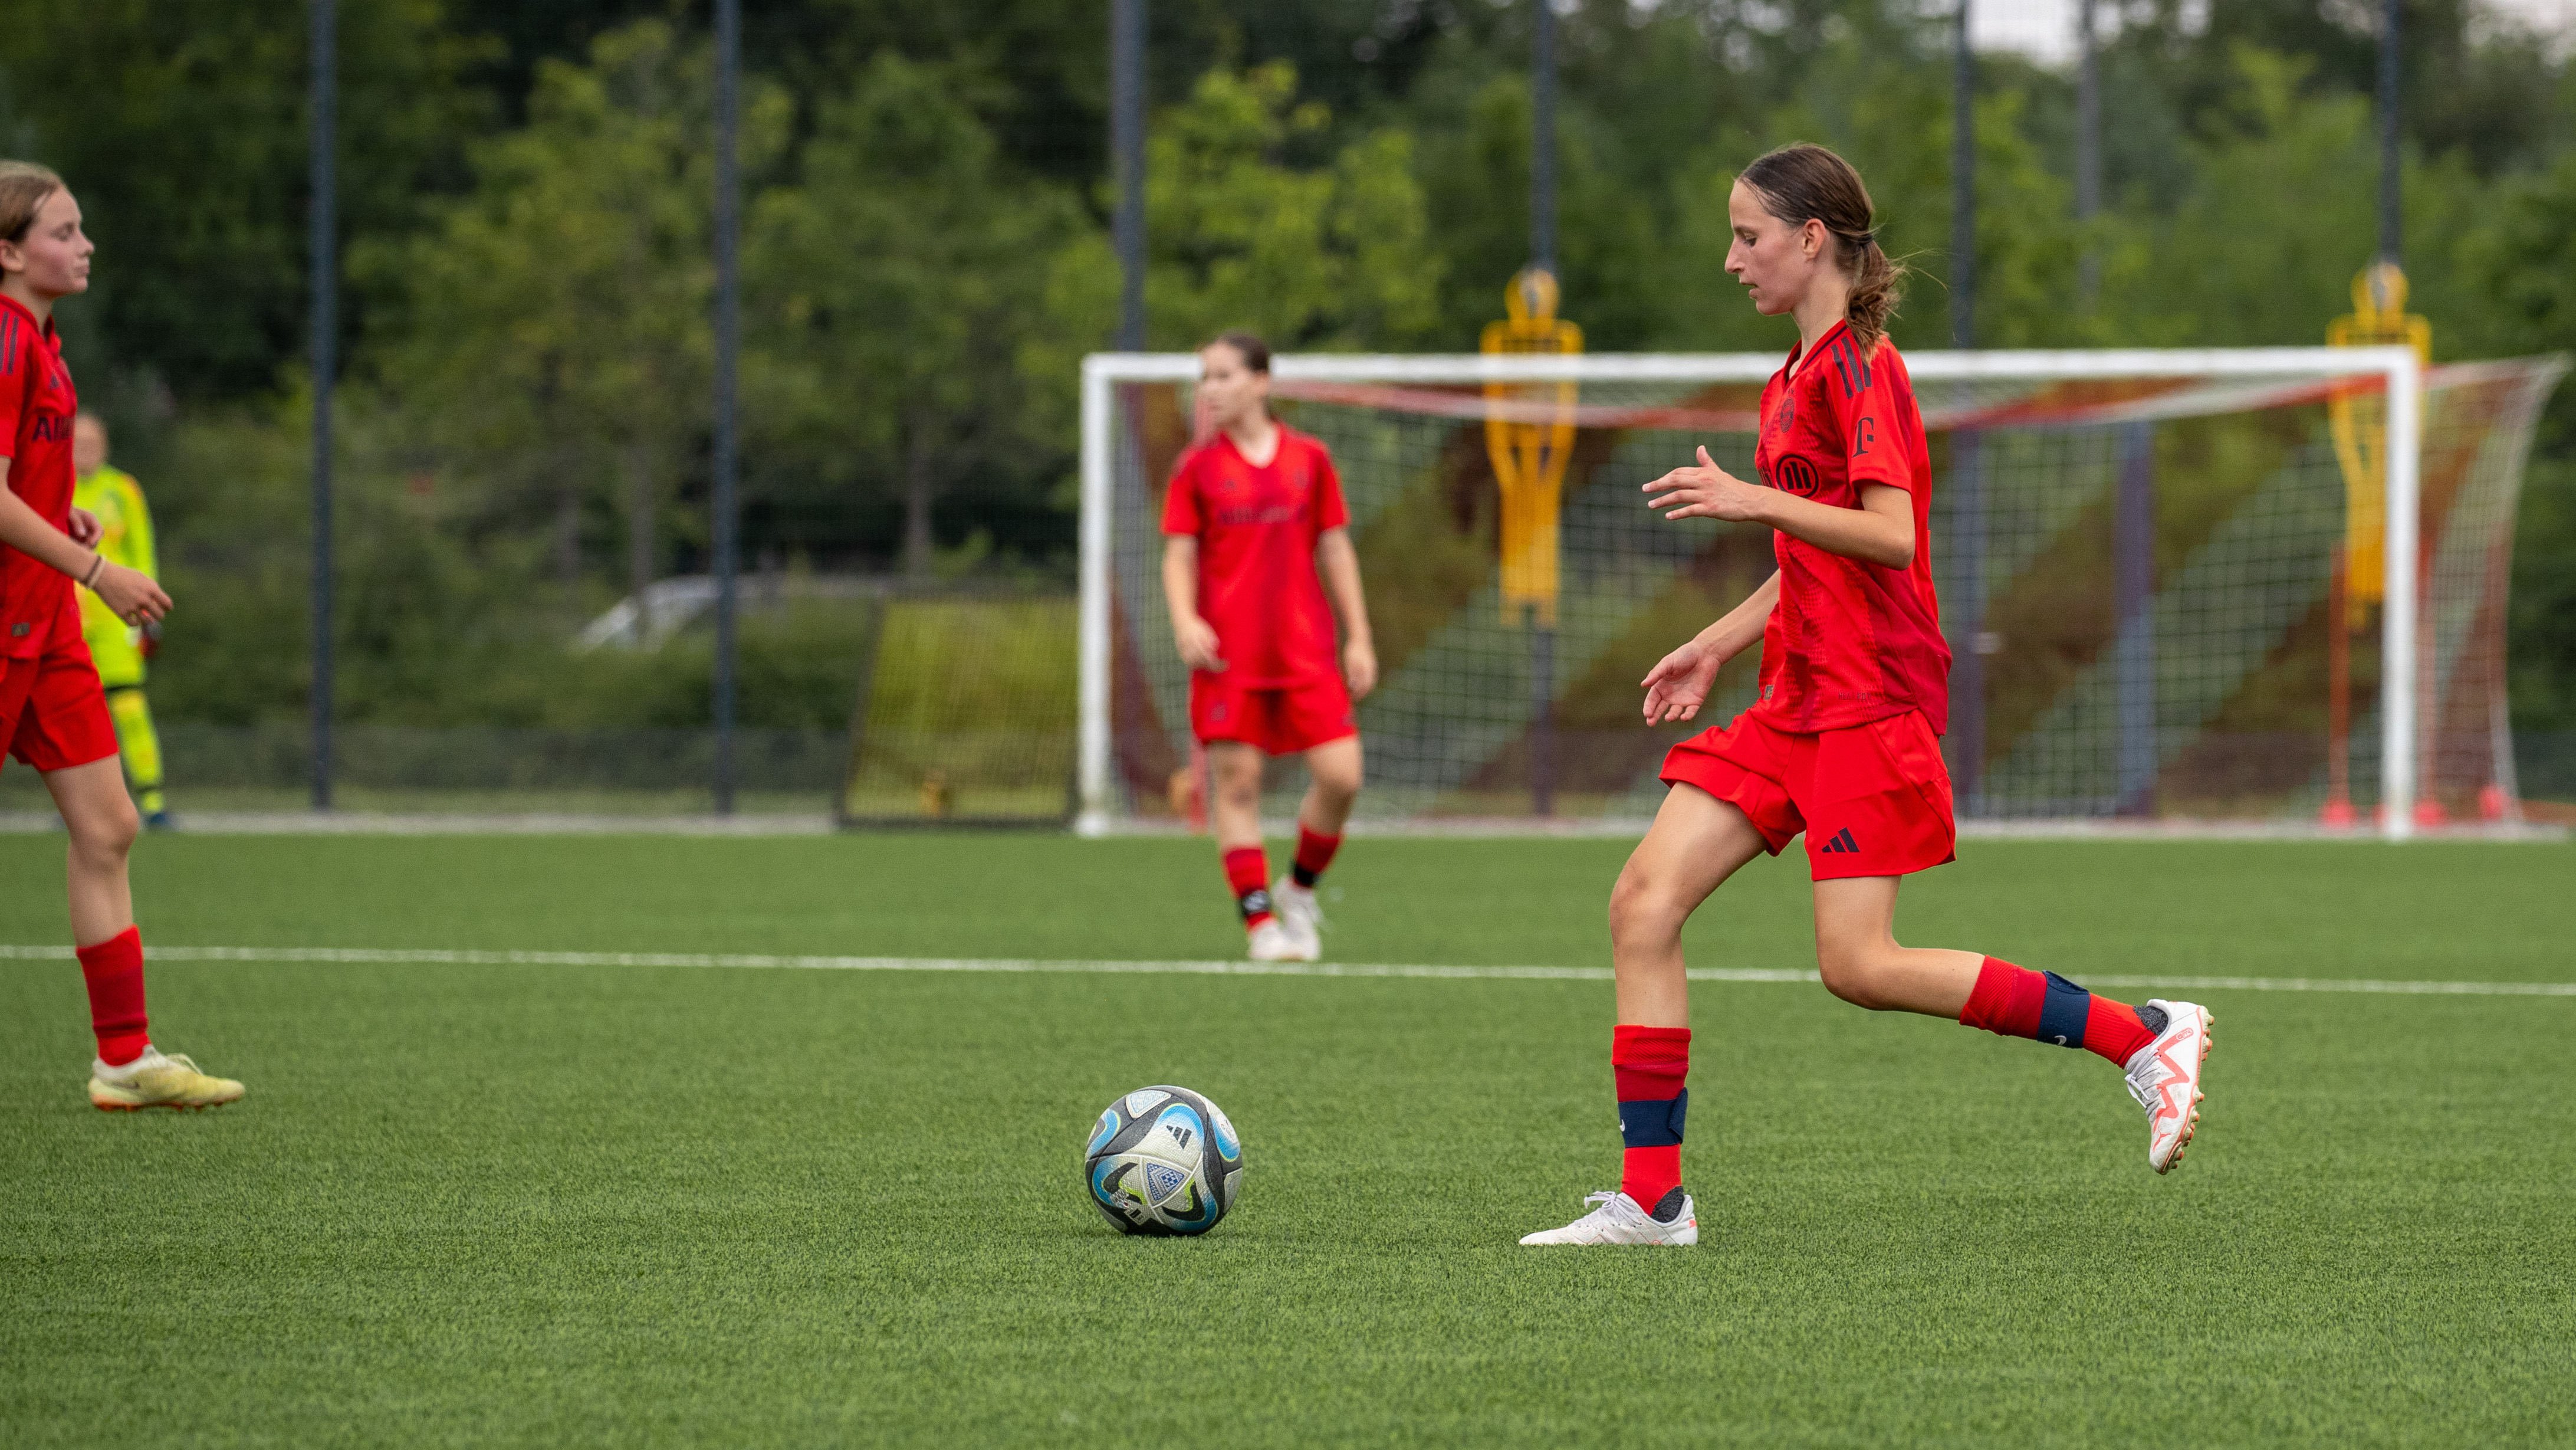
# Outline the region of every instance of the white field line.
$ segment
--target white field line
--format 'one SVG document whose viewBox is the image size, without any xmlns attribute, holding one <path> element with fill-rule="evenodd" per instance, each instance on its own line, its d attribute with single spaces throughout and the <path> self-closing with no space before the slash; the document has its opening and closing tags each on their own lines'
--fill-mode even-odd
<svg viewBox="0 0 2576 1450">
<path fill-rule="evenodd" d="M 1272 963 L 1241 961 L 1152 961 L 879 957 L 818 955 L 341 948 L 153 946 L 149 959 L 172 962 L 252 962 L 414 965 L 645 967 L 988 973 L 1056 973 L 1608 981 L 1614 974 L 1603 967 L 1487 966 L 1416 964 Z M 2351 980 L 2253 977 L 2093 974 L 2084 981 L 2105 986 L 2206 990 L 2374 994 L 2576 997 L 2576 983 Z M 1819 974 L 1799 969 L 1689 969 L 1692 981 L 1747 983 L 1814 983 Z M 0 960 L 70 960 L 74 951 L 60 945 L 0 945 Z"/>
</svg>

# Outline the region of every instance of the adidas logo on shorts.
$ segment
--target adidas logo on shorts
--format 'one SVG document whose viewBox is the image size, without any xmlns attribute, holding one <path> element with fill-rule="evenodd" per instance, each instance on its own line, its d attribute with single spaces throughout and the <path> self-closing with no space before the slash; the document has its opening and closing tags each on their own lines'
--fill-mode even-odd
<svg viewBox="0 0 2576 1450">
<path fill-rule="evenodd" d="M 1820 854 L 1857 853 L 1859 849 L 1848 828 L 1845 827 L 1818 849 Z"/>
</svg>

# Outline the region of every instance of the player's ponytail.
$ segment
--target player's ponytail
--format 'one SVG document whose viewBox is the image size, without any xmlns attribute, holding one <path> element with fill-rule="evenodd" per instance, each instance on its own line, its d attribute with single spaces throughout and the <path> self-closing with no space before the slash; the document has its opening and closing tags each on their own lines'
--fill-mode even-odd
<svg viewBox="0 0 2576 1450">
<path fill-rule="evenodd" d="M 1764 154 L 1746 168 L 1739 178 L 1762 199 L 1766 211 L 1795 227 L 1811 219 L 1819 221 L 1835 237 L 1837 264 L 1851 283 L 1845 313 L 1851 332 L 1864 348 L 1874 348 L 1900 304 L 1905 268 L 1887 254 L 1876 236 L 1873 204 L 1857 171 L 1835 152 L 1810 143 L 1794 143 Z"/>
<path fill-rule="evenodd" d="M 0 159 L 0 242 L 23 243 L 36 216 L 47 199 L 63 186 L 60 176 L 38 164 Z"/>
</svg>

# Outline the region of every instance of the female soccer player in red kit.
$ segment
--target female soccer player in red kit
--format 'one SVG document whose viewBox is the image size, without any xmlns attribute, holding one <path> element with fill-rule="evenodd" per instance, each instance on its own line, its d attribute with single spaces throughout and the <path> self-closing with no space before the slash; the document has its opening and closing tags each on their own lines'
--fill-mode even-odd
<svg viewBox="0 0 2576 1450">
<path fill-rule="evenodd" d="M 0 736 L 11 755 L 41 773 L 70 834 L 68 885 L 71 923 L 90 1000 L 97 1049 L 88 1094 L 100 1109 L 205 1108 L 240 1098 L 242 1084 L 202 1074 L 185 1056 L 164 1056 L 150 1042 L 144 1005 L 142 947 L 133 920 L 126 857 L 140 824 L 124 784 L 111 717 L 83 635 L 74 581 L 91 589 L 130 625 L 161 619 L 170 600 L 148 576 L 105 560 L 86 546 L 98 538 L 96 521 L 74 512 L 73 424 L 79 405 L 51 317 L 56 301 L 87 290 L 92 251 L 76 201 L 54 172 L 24 163 L 0 161 L 0 441 L 8 486 L 0 494 Z"/>
<path fill-rule="evenodd" d="M 2198 1004 L 2152 1000 L 2138 1009 L 2093 996 L 2066 979 L 1971 952 L 1901 947 L 1891 931 L 1901 877 L 1955 859 L 1951 791 L 1937 741 L 1946 724 L 1949 652 L 1940 633 L 1928 554 L 1930 459 L 1905 365 L 1883 330 L 1896 302 L 1897 269 L 1874 240 L 1871 202 L 1857 173 L 1830 150 L 1798 144 L 1759 157 L 1731 189 L 1728 267 L 1764 315 L 1792 314 L 1801 340 L 1762 394 L 1756 483 L 1730 476 L 1707 455 L 1644 486 L 1666 517 L 1753 521 L 1773 527 L 1778 570 L 1742 604 L 1659 662 L 1643 681 L 1647 723 L 1695 718 L 1725 661 L 1761 641 L 1758 701 L 1733 722 L 1675 746 L 1661 771 L 1670 793 L 1615 886 L 1610 907 L 1617 999 L 1612 1058 L 1625 1151 L 1622 1185 L 1572 1225 L 1523 1237 L 1522 1244 L 1695 1244 L 1695 1207 L 1679 1175 L 1690 1036 L 1680 929 L 1693 910 L 1757 852 L 1777 853 L 1803 829 L 1812 870 L 1818 962 L 1826 989 L 1857 1006 L 1946 1017 L 1972 1027 L 2093 1051 L 2121 1068 L 2150 1125 L 2149 1165 L 2161 1174 L 2179 1161 L 2196 1128 L 2210 1017 Z"/>
<path fill-rule="evenodd" d="M 1231 332 L 1202 348 L 1200 394 L 1215 431 L 1178 462 L 1165 502 L 1163 580 L 1179 654 L 1191 667 L 1191 725 L 1208 756 L 1215 833 L 1255 960 L 1314 960 L 1320 952 L 1316 880 L 1332 859 L 1362 780 L 1362 756 L 1353 703 L 1373 688 L 1377 668 L 1358 567 L 1336 470 L 1322 442 L 1276 423 L 1268 414 L 1269 351 L 1256 336 Z M 1299 841 L 1290 874 L 1270 883 L 1257 812 L 1265 756 L 1303 754 L 1312 780 L 1299 812 Z M 1337 659 L 1334 613 L 1344 632 Z"/>
</svg>

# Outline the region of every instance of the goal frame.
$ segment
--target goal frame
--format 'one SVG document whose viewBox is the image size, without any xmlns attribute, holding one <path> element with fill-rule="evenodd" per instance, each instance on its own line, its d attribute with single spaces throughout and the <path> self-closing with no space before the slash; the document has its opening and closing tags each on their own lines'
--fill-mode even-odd
<svg viewBox="0 0 2576 1450">
<path fill-rule="evenodd" d="M 2413 836 L 2416 797 L 2417 591 L 2424 366 L 2410 346 L 2059 350 L 1928 350 L 1905 355 L 1909 374 L 1925 380 L 2261 377 L 2315 383 L 2355 379 L 2384 388 L 2387 459 L 2380 699 L 2381 789 L 2380 836 L 2398 842 Z M 1111 640 L 1114 550 L 1113 399 L 1118 384 L 1194 382 L 1200 365 L 1195 353 L 1095 353 L 1083 359 L 1080 386 L 1079 701 L 1076 833 L 1092 837 L 1111 833 Z M 1768 353 L 1651 353 L 1547 355 L 1307 353 L 1274 356 L 1272 374 L 1283 381 L 1446 384 L 1592 382 L 1761 383 L 1780 369 L 1780 355 Z"/>
</svg>

